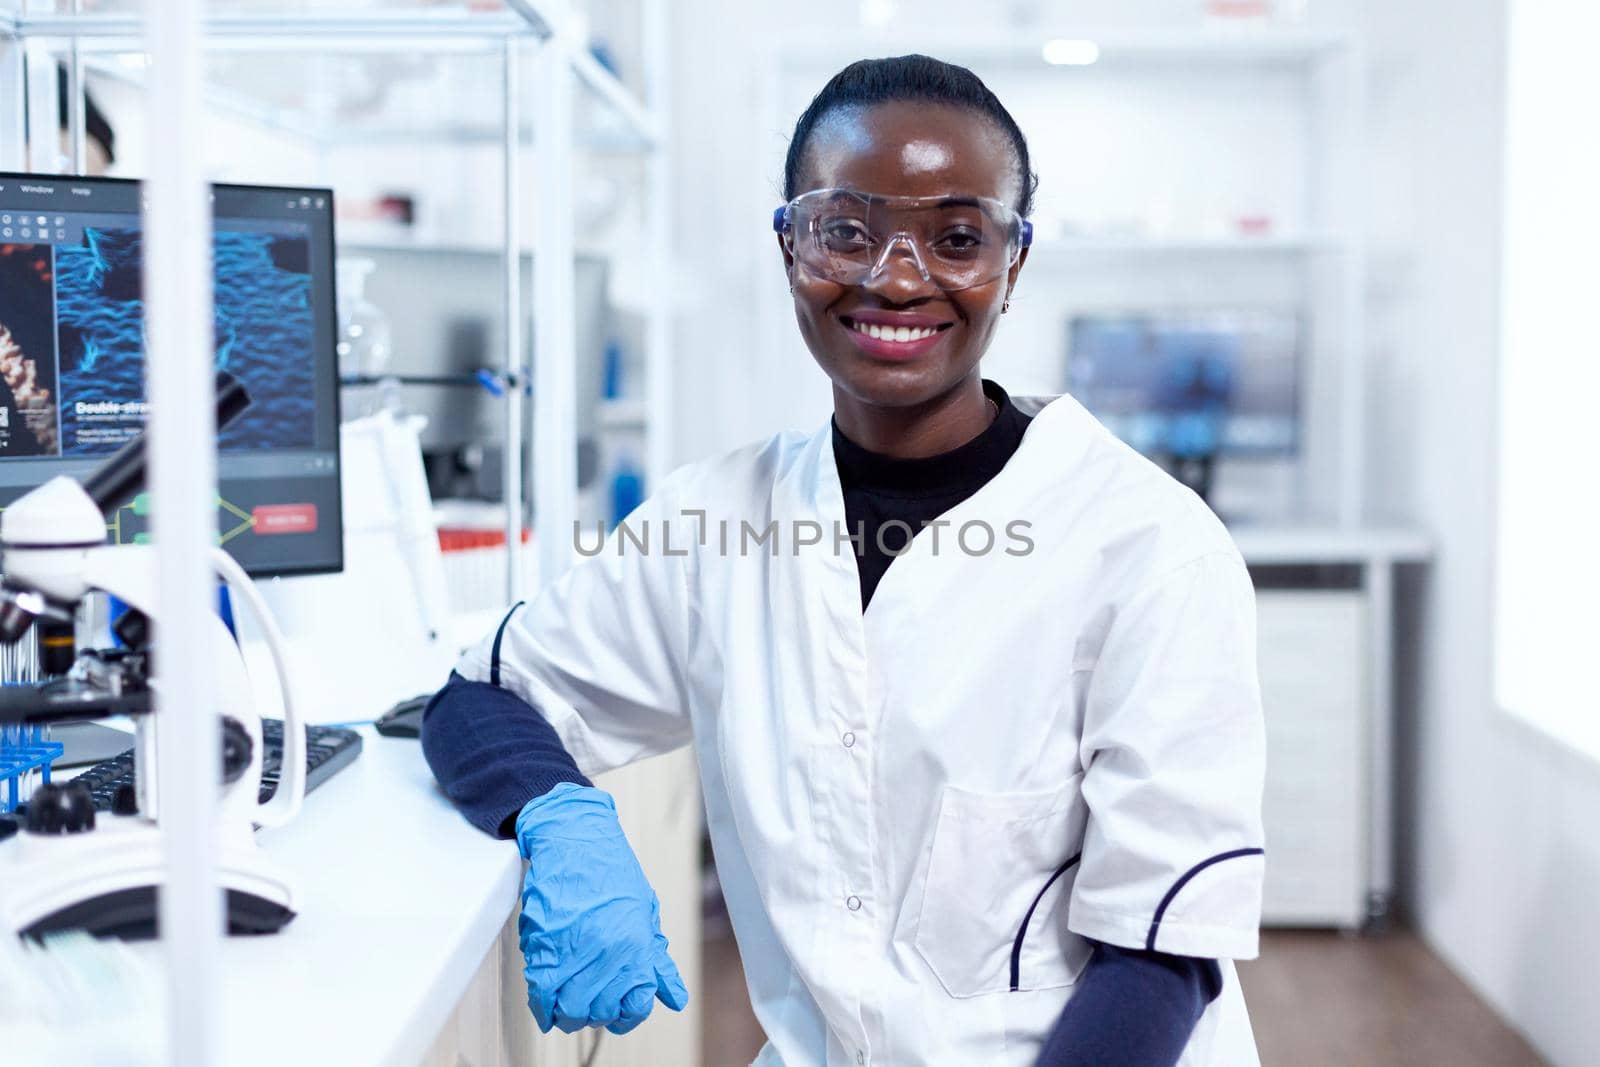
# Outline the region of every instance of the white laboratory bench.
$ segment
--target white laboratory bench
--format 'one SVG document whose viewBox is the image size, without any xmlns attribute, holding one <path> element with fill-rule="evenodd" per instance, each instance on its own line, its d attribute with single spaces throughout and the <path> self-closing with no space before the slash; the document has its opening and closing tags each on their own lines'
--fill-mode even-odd
<svg viewBox="0 0 1600 1067">
<path fill-rule="evenodd" d="M 365 727 L 360 757 L 308 796 L 299 817 L 287 826 L 258 833 L 259 844 L 299 879 L 299 916 L 276 936 L 227 939 L 219 1019 L 230 1065 L 272 1067 L 285 1063 L 402 1064 L 421 1062 L 494 944 L 515 904 L 522 874 L 515 845 L 489 838 L 470 827 L 439 792 L 415 740 L 385 738 Z"/>
<path fill-rule="evenodd" d="M 600 1053 L 589 1061 L 594 1035 L 539 1034 L 528 1011 L 513 923 L 521 883 L 522 861 L 513 843 L 490 838 L 466 822 L 439 790 L 415 740 L 384 737 L 362 726 L 363 752 L 308 796 L 300 814 L 288 826 L 259 832 L 258 842 L 299 881 L 298 917 L 277 935 L 226 941 L 219 1011 L 230 1067 L 289 1063 L 445 1067 L 629 1067 L 646 1064 L 691 1067 L 699 1061 L 698 1000 L 681 1013 L 660 1010 L 627 1037 L 602 1036 Z M 459 613 L 448 619 L 439 647 L 428 645 L 378 586 L 384 581 L 406 589 L 404 571 L 352 559 L 345 573 L 267 590 L 274 611 L 285 626 L 307 718 L 312 724 L 369 718 L 395 702 L 443 683 L 458 650 L 493 632 L 505 608 Z M 692 751 L 685 749 L 602 776 L 597 782 L 617 799 L 618 816 L 661 903 L 663 930 L 685 978 L 699 973 L 701 796 Z M 262 647 L 247 634 L 244 643 L 259 706 L 272 715 L 278 702 Z M 380 631 L 361 623 L 375 614 L 397 620 Z"/>
<path fill-rule="evenodd" d="M 276 1067 L 281 1065 L 551 1067 L 585 1064 L 595 1036 L 540 1035 L 527 1011 L 513 926 L 523 866 L 514 843 L 490 838 L 469 825 L 438 790 L 416 740 L 383 737 L 362 726 L 363 752 L 310 795 L 295 820 L 282 828 L 258 831 L 258 842 L 298 880 L 297 917 L 277 935 L 226 938 L 216 1007 L 226 1067 Z M 690 753 L 685 750 L 602 777 L 599 783 L 617 796 L 620 817 L 662 902 L 662 920 L 676 960 L 687 977 L 699 974 L 698 786 Z M 692 998 L 686 1013 L 661 1010 L 625 1039 L 603 1035 L 594 1067 L 698 1063 L 698 1003 Z M 155 967 L 160 962 L 156 942 L 132 946 Z"/>
</svg>

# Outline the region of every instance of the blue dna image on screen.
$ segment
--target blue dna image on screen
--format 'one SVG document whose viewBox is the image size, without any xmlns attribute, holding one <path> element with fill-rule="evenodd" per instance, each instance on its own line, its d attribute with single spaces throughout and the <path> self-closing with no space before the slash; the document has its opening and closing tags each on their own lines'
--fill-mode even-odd
<svg viewBox="0 0 1600 1067">
<path fill-rule="evenodd" d="M 243 381 L 254 400 L 249 410 L 218 437 L 223 451 L 312 447 L 315 442 L 315 390 L 313 362 L 304 356 L 314 347 L 309 240 L 295 233 L 220 230 L 214 236 L 216 362 Z M 143 359 L 146 343 L 141 265 L 143 240 L 138 230 L 85 228 L 82 242 L 55 247 L 56 315 L 60 365 L 62 455 L 85 455 L 114 450 L 142 429 L 145 411 Z"/>
</svg>

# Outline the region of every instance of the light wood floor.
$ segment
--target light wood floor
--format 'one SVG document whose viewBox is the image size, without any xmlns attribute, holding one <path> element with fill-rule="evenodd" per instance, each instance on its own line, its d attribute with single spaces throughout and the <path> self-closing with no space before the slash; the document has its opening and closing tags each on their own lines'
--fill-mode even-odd
<svg viewBox="0 0 1600 1067">
<path fill-rule="evenodd" d="M 1413 933 L 1401 930 L 1367 937 L 1320 932 L 1274 932 L 1263 935 L 1261 957 L 1238 967 L 1264 1067 L 1328 1064 L 1344 1067 L 1536 1067 L 1544 1062 Z"/>
<path fill-rule="evenodd" d="M 1544 1062 L 1413 934 L 1402 931 L 1366 937 L 1317 932 L 1272 932 L 1263 935 L 1261 959 L 1238 967 L 1264 1067 L 1537 1067 Z M 701 990 L 705 1067 L 745 1067 L 765 1041 L 750 1010 L 738 957 L 732 937 L 713 937 L 705 941 Z"/>
</svg>

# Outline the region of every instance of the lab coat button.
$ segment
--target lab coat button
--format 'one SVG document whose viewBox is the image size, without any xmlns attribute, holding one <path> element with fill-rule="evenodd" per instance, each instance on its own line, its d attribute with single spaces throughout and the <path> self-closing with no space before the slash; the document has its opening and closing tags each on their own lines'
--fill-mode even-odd
<svg viewBox="0 0 1600 1067">
<path fill-rule="evenodd" d="M 856 739 L 856 735 L 852 732 L 847 731 L 842 736 L 842 743 L 847 749 L 854 746 Z"/>
<path fill-rule="evenodd" d="M 862 905 L 860 898 L 854 895 L 847 897 L 846 904 L 849 910 L 854 911 L 858 911 Z"/>
</svg>

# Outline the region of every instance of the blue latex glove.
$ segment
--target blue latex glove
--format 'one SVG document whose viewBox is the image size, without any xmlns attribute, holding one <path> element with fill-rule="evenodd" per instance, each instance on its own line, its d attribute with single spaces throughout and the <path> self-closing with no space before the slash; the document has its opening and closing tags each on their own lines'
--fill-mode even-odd
<svg viewBox="0 0 1600 1067">
<path fill-rule="evenodd" d="M 660 930 L 658 902 L 618 824 L 612 797 L 600 789 L 564 782 L 526 804 L 515 822 L 518 845 L 529 866 L 522 889 L 519 933 L 531 1010 L 543 1033 L 554 1027 L 568 1033 L 600 1025 L 617 1034 L 625 1034 L 647 1019 L 656 998 L 676 1012 L 684 1007 L 689 997 Z"/>
</svg>

